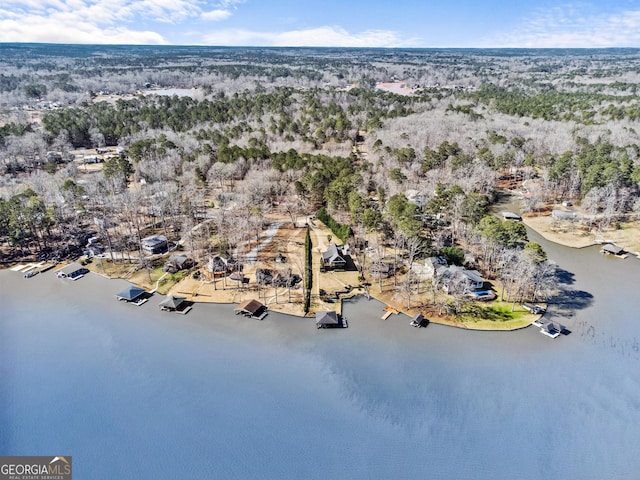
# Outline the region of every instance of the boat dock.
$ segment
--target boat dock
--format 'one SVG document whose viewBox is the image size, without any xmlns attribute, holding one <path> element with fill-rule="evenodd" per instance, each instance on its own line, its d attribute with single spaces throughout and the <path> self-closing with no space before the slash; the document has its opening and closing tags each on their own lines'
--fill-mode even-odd
<svg viewBox="0 0 640 480">
<path fill-rule="evenodd" d="M 39 273 L 42 273 L 54 268 L 55 264 L 43 262 L 34 263 L 20 264 L 10 268 L 11 271 L 23 273 L 26 277 L 30 277 L 35 275 Z"/>
<path fill-rule="evenodd" d="M 384 320 L 388 319 L 391 315 L 395 314 L 395 315 L 399 314 L 399 311 L 396 309 L 388 305 L 384 308 L 385 312 L 382 316 L 381 319 Z"/>
<path fill-rule="evenodd" d="M 532 324 L 540 329 L 540 333 L 551 338 L 557 338 L 561 334 L 567 334 L 569 333 L 563 325 L 559 323 L 547 320 L 543 320 L 542 318 L 535 320 Z"/>
</svg>

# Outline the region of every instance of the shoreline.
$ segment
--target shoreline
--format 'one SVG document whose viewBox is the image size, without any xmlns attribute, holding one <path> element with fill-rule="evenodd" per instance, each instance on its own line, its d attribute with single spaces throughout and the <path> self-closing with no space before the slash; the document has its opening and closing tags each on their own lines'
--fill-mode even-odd
<svg viewBox="0 0 640 480">
<path fill-rule="evenodd" d="M 414 307 L 410 309 L 405 308 L 395 299 L 393 294 L 376 294 L 361 287 L 357 287 L 347 294 L 341 295 L 339 301 L 334 303 L 316 302 L 317 307 L 311 311 L 334 310 L 341 315 L 343 308 L 343 301 L 361 297 L 374 300 L 397 311 L 410 319 L 416 314 L 421 313 L 432 323 L 464 330 L 481 331 L 494 331 L 505 332 L 521 330 L 532 325 L 542 315 L 526 314 L 517 319 L 500 321 L 482 319 L 472 320 L 458 319 L 436 313 L 430 307 Z M 187 277 L 176 283 L 165 293 L 156 292 L 155 282 L 151 285 L 147 282 L 140 282 L 138 278 L 128 278 L 117 275 L 110 275 L 103 271 L 99 271 L 96 264 L 90 263 L 85 266 L 93 273 L 110 280 L 122 280 L 144 289 L 164 296 L 173 295 L 186 296 L 189 301 L 198 304 L 234 305 L 257 296 L 259 301 L 267 306 L 267 310 L 299 318 L 312 318 L 313 314 L 305 314 L 302 310 L 303 302 L 273 303 L 273 296 L 264 301 L 259 295 L 252 295 L 255 291 L 228 287 L 221 290 L 213 290 L 220 293 L 218 298 L 213 299 L 211 294 L 197 292 L 205 284 Z M 54 273 L 78 261 L 65 263 L 59 263 L 51 268 Z M 287 292 L 282 292 L 280 296 L 287 298 Z M 194 288 L 188 286 L 192 283 L 198 284 Z M 225 295 L 228 298 L 219 298 Z"/>
<path fill-rule="evenodd" d="M 341 314 L 344 300 L 356 299 L 360 297 L 371 299 L 391 308 L 411 319 L 416 313 L 423 313 L 430 323 L 466 330 L 479 331 L 496 331 L 505 332 L 521 330 L 532 325 L 535 320 L 539 319 L 542 315 L 527 314 L 516 320 L 509 320 L 501 322 L 481 319 L 475 320 L 461 320 L 442 315 L 436 314 L 428 308 L 412 308 L 408 310 L 394 301 L 393 296 L 377 295 L 367 291 L 363 288 L 359 287 L 340 297 L 339 302 L 331 303 L 323 303 L 314 310 L 331 309 Z M 207 300 L 211 296 L 195 292 L 194 296 L 185 292 L 185 286 L 178 282 L 164 295 L 187 295 L 190 302 L 205 304 L 233 305 L 251 298 L 252 291 L 229 288 L 223 291 L 231 298 L 223 299 Z M 266 307 L 271 311 L 299 318 L 312 318 L 313 314 L 303 314 L 302 309 L 302 302 L 292 303 L 274 303 L 266 302 Z M 108 279 L 124 280 L 142 288 L 146 288 L 144 284 L 139 284 L 127 278 L 110 276 L 92 269 L 91 271 Z M 280 294 L 286 296 L 286 293 Z M 385 312 L 381 311 L 381 315 Z"/>
<path fill-rule="evenodd" d="M 535 215 L 531 216 L 522 216 L 522 222 L 546 240 L 562 246 L 574 249 L 581 249 L 610 243 L 621 247 L 628 253 L 640 258 L 640 229 L 631 222 L 625 222 L 621 224 L 621 228 L 607 231 L 599 239 L 593 232 L 589 231 L 575 229 L 572 231 L 554 231 L 552 228 L 552 221 L 550 215 Z"/>
</svg>

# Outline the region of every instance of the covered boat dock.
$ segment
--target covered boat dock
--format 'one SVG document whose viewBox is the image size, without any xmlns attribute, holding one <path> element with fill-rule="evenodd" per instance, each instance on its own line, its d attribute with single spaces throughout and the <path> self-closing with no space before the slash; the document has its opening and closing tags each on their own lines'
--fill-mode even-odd
<svg viewBox="0 0 640 480">
<path fill-rule="evenodd" d="M 427 326 L 429 322 L 429 320 L 425 318 L 422 314 L 418 313 L 412 319 L 410 323 L 411 326 L 419 328 L 422 328 Z"/>
<path fill-rule="evenodd" d="M 260 320 L 262 320 L 268 315 L 267 307 L 258 301 L 254 299 L 240 303 L 234 310 L 235 314 L 242 314 L 248 317 Z"/>
<path fill-rule="evenodd" d="M 173 312 L 181 314 L 185 314 L 189 312 L 193 307 L 187 302 L 186 297 L 178 296 L 168 295 L 166 299 L 159 303 L 159 307 L 162 311 Z"/>
<path fill-rule="evenodd" d="M 316 325 L 318 329 L 323 328 L 347 328 L 347 323 L 343 316 L 342 318 L 336 311 L 318 311 L 315 316 L 316 320 Z"/>
<path fill-rule="evenodd" d="M 602 245 L 600 252 L 604 254 L 611 255 L 621 258 L 626 258 L 627 255 L 624 249 L 614 244 L 610 243 L 605 243 L 607 244 Z"/>
<path fill-rule="evenodd" d="M 123 301 L 139 306 L 143 304 L 148 301 L 148 293 L 143 289 L 139 287 L 133 286 L 129 286 L 129 287 L 115 295 L 119 301 Z"/>
</svg>

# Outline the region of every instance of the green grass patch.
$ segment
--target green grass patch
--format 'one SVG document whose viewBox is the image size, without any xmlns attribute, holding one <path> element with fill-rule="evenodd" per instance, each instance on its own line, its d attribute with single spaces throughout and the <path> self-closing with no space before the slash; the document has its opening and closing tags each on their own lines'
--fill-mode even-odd
<svg viewBox="0 0 640 480">
<path fill-rule="evenodd" d="M 165 295 L 172 287 L 180 281 L 185 278 L 189 275 L 189 270 L 182 270 L 172 274 L 168 274 L 158 282 L 158 293 Z M 154 278 L 155 268 L 153 273 L 152 271 L 152 278 Z M 164 272 L 163 273 L 160 267 L 160 277 Z"/>
<path fill-rule="evenodd" d="M 471 303 L 457 318 L 466 328 L 486 330 L 511 330 L 525 327 L 529 325 L 537 316 L 530 313 L 517 304 L 512 308 L 512 303 L 502 302 L 497 302 L 490 304 Z"/>
</svg>

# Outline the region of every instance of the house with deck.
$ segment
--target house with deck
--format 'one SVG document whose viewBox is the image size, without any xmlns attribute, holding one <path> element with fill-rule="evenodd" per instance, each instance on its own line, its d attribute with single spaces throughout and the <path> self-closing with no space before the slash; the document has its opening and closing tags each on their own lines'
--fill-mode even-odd
<svg viewBox="0 0 640 480">
<path fill-rule="evenodd" d="M 376 262 L 371 265 L 369 269 L 370 275 L 374 278 L 388 278 L 394 274 L 395 268 L 393 264 L 385 262 Z"/>
<path fill-rule="evenodd" d="M 452 265 L 447 267 L 442 267 L 437 270 L 434 280 L 440 283 L 443 289 L 448 293 L 467 293 L 484 288 L 484 279 L 480 273 L 476 270 L 469 270 L 463 267 Z"/>
<path fill-rule="evenodd" d="M 344 268 L 347 262 L 344 257 L 344 253 L 340 247 L 334 243 L 331 243 L 328 249 L 324 252 L 322 252 L 322 263 L 324 268 L 337 269 Z"/>
<path fill-rule="evenodd" d="M 195 260 L 186 254 L 180 254 L 178 255 L 171 256 L 167 262 L 163 267 L 163 272 L 174 273 L 178 271 L 187 269 L 192 268 L 195 264 Z"/>
<path fill-rule="evenodd" d="M 168 240 L 166 236 L 162 235 L 154 235 L 149 237 L 142 239 L 141 244 L 142 249 L 145 253 L 150 254 L 154 254 L 163 253 L 167 251 L 168 247 Z"/>
</svg>

